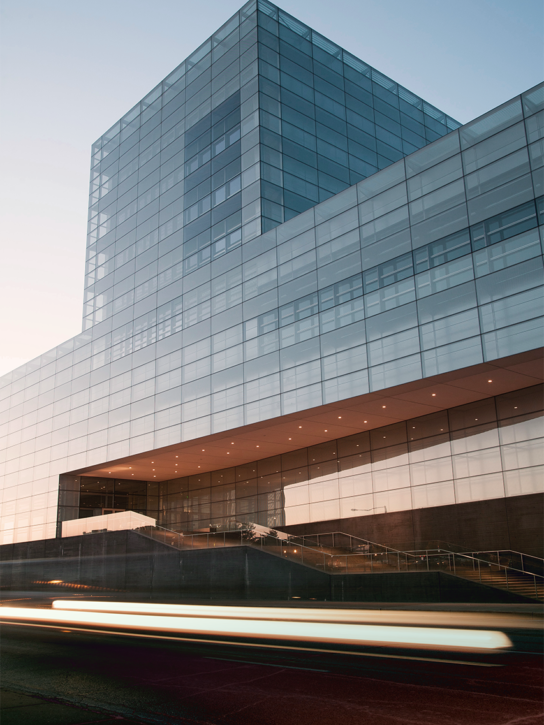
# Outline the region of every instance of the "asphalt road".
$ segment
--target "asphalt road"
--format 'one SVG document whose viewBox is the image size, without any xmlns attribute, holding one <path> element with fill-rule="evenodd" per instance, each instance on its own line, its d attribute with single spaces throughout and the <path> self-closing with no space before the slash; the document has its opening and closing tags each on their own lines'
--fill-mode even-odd
<svg viewBox="0 0 544 725">
<path fill-rule="evenodd" d="M 46 629 L 3 624 L 1 638 L 2 687 L 19 693 L 36 694 L 137 722 L 176 725 L 396 725 L 543 725 L 543 660 L 530 636 L 516 641 L 517 652 L 490 656 L 474 655 L 450 659 L 447 653 L 392 652 L 374 649 L 371 657 L 166 640 Z M 28 720 L 20 725 L 36 725 Z"/>
</svg>

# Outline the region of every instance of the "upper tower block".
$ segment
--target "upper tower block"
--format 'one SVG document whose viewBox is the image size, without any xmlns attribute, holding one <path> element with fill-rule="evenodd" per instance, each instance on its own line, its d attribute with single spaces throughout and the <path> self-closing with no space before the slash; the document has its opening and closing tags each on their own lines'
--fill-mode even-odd
<svg viewBox="0 0 544 725">
<path fill-rule="evenodd" d="M 249 2 L 93 145 L 83 329 L 109 321 L 104 329 L 115 330 L 178 297 L 174 283 L 241 245 L 460 126 L 457 122 L 266 0 Z M 179 313 L 175 304 L 163 313 L 170 319 Z"/>
</svg>

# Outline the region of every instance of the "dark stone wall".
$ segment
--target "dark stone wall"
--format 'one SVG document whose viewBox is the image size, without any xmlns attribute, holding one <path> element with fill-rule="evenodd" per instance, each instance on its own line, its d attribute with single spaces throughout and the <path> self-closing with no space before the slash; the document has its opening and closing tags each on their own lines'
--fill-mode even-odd
<svg viewBox="0 0 544 725">
<path fill-rule="evenodd" d="M 529 600 L 506 591 L 493 590 L 489 587 L 442 572 L 425 572 L 411 573 L 399 572 L 388 574 L 344 575 L 331 577 L 332 601 L 361 602 L 410 602 L 479 603 L 492 602 L 499 603 L 528 602 Z"/>
<path fill-rule="evenodd" d="M 179 551 L 129 531 L 121 531 L 0 546 L 0 587 L 2 592 L 25 591 L 47 591 L 53 595 L 98 594 L 124 599 L 166 601 L 214 600 L 225 601 L 274 601 L 301 600 L 363 602 L 516 602 L 528 600 L 513 594 L 461 579 L 442 572 L 405 572 L 382 574 L 331 575 L 248 546 Z"/>
<path fill-rule="evenodd" d="M 467 551 L 511 550 L 544 558 L 544 494 L 527 495 L 406 511 L 334 520 L 282 527 L 284 531 L 300 535 L 338 531 L 402 550 L 425 548 L 433 541 L 440 540 L 460 547 Z"/>
<path fill-rule="evenodd" d="M 180 551 L 151 540 L 130 531 L 118 531 L 0 546 L 0 587 L 3 591 L 52 589 L 56 591 L 105 590 L 136 594 L 143 599 L 153 597 L 169 598 L 286 600 L 293 597 L 330 599 L 330 575 L 249 547 L 216 548 Z M 62 584 L 49 584 L 58 580 Z"/>
</svg>

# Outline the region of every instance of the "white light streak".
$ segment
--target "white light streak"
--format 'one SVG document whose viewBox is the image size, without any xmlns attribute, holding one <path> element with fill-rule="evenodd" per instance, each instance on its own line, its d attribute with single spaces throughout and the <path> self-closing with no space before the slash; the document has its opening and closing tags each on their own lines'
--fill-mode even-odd
<svg viewBox="0 0 544 725">
<path fill-rule="evenodd" d="M 52 601 L 52 608 L 62 610 L 89 611 L 164 615 L 162 616 L 209 617 L 247 619 L 328 622 L 339 622 L 357 624 L 374 624 L 409 625 L 493 629 L 516 628 L 544 630 L 544 623 L 534 618 L 509 614 L 482 612 L 471 612 L 351 609 L 287 607 L 260 607 L 238 606 L 144 603 L 65 599 Z"/>
<path fill-rule="evenodd" d="M 77 611 L 64 611 L 27 608 L 1 607 L 0 620 L 68 626 L 95 627 L 106 627 L 116 630 L 134 630 L 159 633 L 164 632 L 200 636 L 252 638 L 353 645 L 381 645 L 456 650 L 494 650 L 512 646 L 509 638 L 501 632 L 480 630 L 452 629 L 432 627 L 416 627 L 298 621 L 234 619 L 230 618 L 170 616 L 147 614 Z"/>
</svg>

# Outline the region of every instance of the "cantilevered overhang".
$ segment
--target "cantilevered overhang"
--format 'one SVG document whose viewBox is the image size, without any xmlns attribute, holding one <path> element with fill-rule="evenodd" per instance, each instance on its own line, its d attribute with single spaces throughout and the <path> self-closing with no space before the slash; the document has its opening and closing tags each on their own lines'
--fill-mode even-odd
<svg viewBox="0 0 544 725">
<path fill-rule="evenodd" d="M 388 425 L 541 383 L 544 379 L 543 352 L 542 348 L 506 358 L 407 383 L 390 388 L 226 431 L 70 472 L 70 474 L 141 480 L 160 481 L 237 466 L 350 435 Z"/>
</svg>

